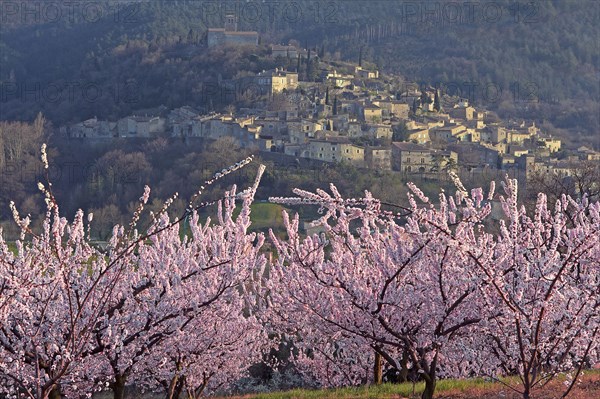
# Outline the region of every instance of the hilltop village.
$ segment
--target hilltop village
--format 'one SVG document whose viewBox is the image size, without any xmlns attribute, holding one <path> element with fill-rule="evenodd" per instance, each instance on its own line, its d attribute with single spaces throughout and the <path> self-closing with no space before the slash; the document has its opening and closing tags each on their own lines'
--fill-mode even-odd
<svg viewBox="0 0 600 399">
<path fill-rule="evenodd" d="M 487 110 L 475 108 L 467 99 L 449 96 L 432 87 L 420 87 L 415 84 L 397 84 L 397 77 L 381 74 L 374 64 L 319 60 L 319 70 L 302 73 L 301 68 L 310 68 L 311 51 L 295 45 L 271 45 L 270 57 L 288 66 L 297 63 L 295 70 L 280 68 L 253 73 L 231 80 L 222 80 L 206 87 L 206 95 L 231 98 L 231 105 L 221 112 L 189 105 L 170 110 L 165 107 L 128 116 L 116 121 L 99 120 L 95 118 L 60 128 L 65 137 L 93 142 L 99 140 L 164 137 L 213 140 L 228 136 L 235 139 L 241 147 L 274 154 L 294 160 L 305 159 L 327 163 L 346 163 L 362 168 L 399 172 L 403 174 L 434 178 L 451 170 L 473 173 L 508 170 L 528 178 L 533 171 L 551 172 L 568 176 L 583 160 L 600 160 L 600 153 L 585 147 L 577 149 L 576 155 L 557 157 L 561 151 L 561 141 L 546 134 L 533 121 L 517 120 L 500 121 L 489 117 Z M 208 31 L 208 46 L 255 45 L 259 42 L 256 32 L 238 32 L 235 20 L 229 18 L 224 29 L 213 28 Z M 238 108 L 240 98 L 253 105 Z M 314 52 L 312 58 L 319 58 Z"/>
</svg>

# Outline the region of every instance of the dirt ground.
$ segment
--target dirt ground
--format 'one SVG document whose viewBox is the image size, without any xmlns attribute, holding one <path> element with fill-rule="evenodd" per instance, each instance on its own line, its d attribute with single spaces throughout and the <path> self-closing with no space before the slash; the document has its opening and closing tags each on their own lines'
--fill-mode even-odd
<svg viewBox="0 0 600 399">
<path fill-rule="evenodd" d="M 501 388 L 492 390 L 474 389 L 464 392 L 453 392 L 451 391 L 436 395 L 437 399 L 523 399 L 521 395 L 507 388 Z M 582 382 L 576 385 L 570 392 L 567 398 L 572 399 L 600 399 L 600 374 L 595 373 L 586 375 L 581 378 Z M 552 381 L 543 388 L 533 392 L 532 399 L 557 399 L 561 397 L 566 388 L 560 381 Z"/>
<path fill-rule="evenodd" d="M 522 395 L 505 387 L 492 387 L 488 388 L 474 388 L 464 391 L 451 391 L 439 392 L 435 395 L 435 399 L 522 399 Z M 589 373 L 581 377 L 581 382 L 572 389 L 567 398 L 570 399 L 600 399 L 600 373 L 599 372 Z M 559 399 L 566 389 L 561 381 L 556 380 L 551 382 L 543 388 L 535 390 L 531 396 L 531 399 Z M 140 393 L 130 389 L 125 396 L 128 399 L 163 399 L 164 395 L 153 395 Z M 252 399 L 256 395 L 243 395 L 241 396 L 232 396 L 224 398 L 220 397 L 214 399 Z M 106 392 L 92 396 L 95 399 L 112 399 L 112 394 Z M 409 398 L 398 395 L 386 395 L 383 399 L 418 399 L 420 396 Z M 357 399 L 352 397 L 341 397 L 338 399 Z"/>
</svg>

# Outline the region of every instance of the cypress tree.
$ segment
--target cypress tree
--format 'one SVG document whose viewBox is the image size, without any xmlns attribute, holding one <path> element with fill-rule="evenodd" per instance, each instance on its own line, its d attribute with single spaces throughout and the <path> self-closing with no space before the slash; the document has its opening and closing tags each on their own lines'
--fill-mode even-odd
<svg viewBox="0 0 600 399">
<path fill-rule="evenodd" d="M 307 77 L 307 81 L 312 81 L 311 76 L 312 71 L 311 68 L 311 50 L 310 48 L 308 49 L 306 73 Z"/>
<path fill-rule="evenodd" d="M 337 96 L 338 95 L 334 96 L 333 109 L 333 115 L 337 115 L 337 107 L 338 105 Z"/>
<path fill-rule="evenodd" d="M 362 67 L 362 45 L 359 50 L 359 61 L 358 63 L 359 67 Z"/>
</svg>

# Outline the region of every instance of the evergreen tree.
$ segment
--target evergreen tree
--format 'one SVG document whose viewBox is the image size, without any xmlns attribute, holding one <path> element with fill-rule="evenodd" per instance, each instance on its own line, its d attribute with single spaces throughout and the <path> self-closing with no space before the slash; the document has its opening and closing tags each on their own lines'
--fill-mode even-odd
<svg viewBox="0 0 600 399">
<path fill-rule="evenodd" d="M 405 141 L 405 140 L 407 136 L 407 130 L 406 125 L 405 123 L 401 123 L 399 124 L 394 126 L 393 129 L 392 141 L 396 142 L 399 141 Z"/>
<path fill-rule="evenodd" d="M 333 109 L 333 115 L 337 115 L 337 107 L 338 105 L 337 96 L 338 95 L 334 96 Z"/>
<path fill-rule="evenodd" d="M 428 102 L 429 97 L 426 92 L 424 88 L 421 92 L 420 100 L 420 104 L 423 105 L 427 104 Z"/>
<path fill-rule="evenodd" d="M 438 112 L 440 112 L 441 108 L 441 107 L 438 90 L 435 91 L 434 104 L 434 109 Z"/>
<path fill-rule="evenodd" d="M 311 71 L 312 73 L 311 66 L 311 49 L 308 49 L 307 62 L 306 73 L 306 77 L 307 81 L 311 81 Z"/>
<path fill-rule="evenodd" d="M 359 67 L 362 67 L 362 58 L 363 54 L 362 45 L 359 50 L 359 61 L 358 63 Z"/>
<path fill-rule="evenodd" d="M 327 105 L 329 105 L 329 87 L 326 88 L 325 103 Z"/>
</svg>

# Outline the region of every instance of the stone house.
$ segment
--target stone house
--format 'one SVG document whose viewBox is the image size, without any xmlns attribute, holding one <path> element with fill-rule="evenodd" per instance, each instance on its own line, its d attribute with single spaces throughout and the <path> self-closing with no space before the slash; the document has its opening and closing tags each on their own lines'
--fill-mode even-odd
<svg viewBox="0 0 600 399">
<path fill-rule="evenodd" d="M 476 109 L 470 106 L 465 106 L 467 107 L 459 107 L 451 109 L 448 112 L 452 117 L 460 119 L 467 121 L 473 120 L 476 115 Z"/>
<path fill-rule="evenodd" d="M 509 148 L 509 153 L 515 157 L 517 158 L 523 155 L 525 155 L 529 153 L 528 149 L 520 145 L 510 145 Z"/>
<path fill-rule="evenodd" d="M 392 139 L 393 133 L 392 126 L 389 124 L 384 124 L 378 123 L 380 124 L 368 124 L 367 127 L 368 131 L 368 135 L 376 139 Z"/>
<path fill-rule="evenodd" d="M 373 104 L 380 107 L 382 110 L 383 117 L 394 117 L 401 119 L 408 119 L 408 116 L 410 108 L 408 104 L 395 100 L 373 100 Z"/>
<path fill-rule="evenodd" d="M 431 150 L 423 146 L 414 143 L 398 142 L 394 142 L 391 147 L 392 153 L 392 170 L 401 171 L 408 173 L 412 173 L 420 170 L 424 173 L 431 165 Z"/>
<path fill-rule="evenodd" d="M 343 100 L 339 102 L 340 104 L 340 112 L 344 114 L 354 115 L 358 115 L 360 108 L 360 106 L 358 102 L 354 100 Z"/>
<path fill-rule="evenodd" d="M 406 141 L 411 142 L 415 142 L 419 144 L 425 144 L 431 142 L 429 129 L 419 129 L 415 130 L 408 131 L 406 137 Z"/>
<path fill-rule="evenodd" d="M 506 142 L 508 135 L 506 128 L 496 125 L 492 125 L 494 126 L 489 126 L 485 129 L 489 131 L 489 142 L 493 143 L 497 143 Z"/>
<path fill-rule="evenodd" d="M 275 70 L 265 71 L 258 74 L 253 79 L 254 83 L 258 85 L 261 93 L 271 94 L 279 93 L 285 90 L 287 91 L 296 89 L 298 86 L 298 72 L 290 72 L 276 68 Z"/>
<path fill-rule="evenodd" d="M 440 171 L 435 168 L 443 168 L 451 162 L 456 165 L 458 162 L 458 156 L 456 152 L 450 151 L 437 151 L 418 144 L 402 142 L 394 142 L 392 145 L 392 169 L 408 174 L 415 173 L 435 173 Z"/>
<path fill-rule="evenodd" d="M 446 143 L 456 141 L 464 141 L 456 137 L 462 133 L 466 133 L 466 128 L 462 125 L 446 125 L 448 126 L 438 127 L 430 130 L 430 136 L 433 141 Z"/>
<path fill-rule="evenodd" d="M 289 122 L 281 119 L 277 117 L 265 117 L 263 118 L 256 118 L 253 123 L 262 127 L 263 134 L 273 135 L 280 134 L 287 134 L 289 126 Z"/>
<path fill-rule="evenodd" d="M 326 83 L 338 88 L 343 88 L 351 86 L 355 76 L 336 73 L 338 71 L 334 70 L 326 74 L 324 78 L 325 83 Z"/>
<path fill-rule="evenodd" d="M 309 158 L 329 162 L 339 162 L 343 161 L 351 163 L 357 166 L 364 166 L 364 148 L 352 144 L 347 138 L 339 137 L 330 137 L 326 139 L 312 140 L 309 143 Z"/>
<path fill-rule="evenodd" d="M 356 78 L 367 79 L 378 79 L 379 77 L 379 73 L 377 70 L 371 71 L 363 68 L 359 66 L 355 66 L 355 76 Z"/>
<path fill-rule="evenodd" d="M 353 121 L 348 123 L 347 128 L 347 132 L 349 137 L 352 138 L 356 138 L 363 137 L 367 135 L 367 133 L 366 129 L 363 129 L 363 124 L 357 121 Z"/>
<path fill-rule="evenodd" d="M 200 117 L 200 112 L 197 110 L 189 106 L 184 106 L 179 108 L 172 110 L 167 117 L 167 124 L 173 137 L 185 137 L 192 136 L 193 119 Z"/>
<path fill-rule="evenodd" d="M 382 122 L 382 109 L 376 105 L 368 104 L 361 107 L 361 115 L 363 120 L 369 122 Z"/>
<path fill-rule="evenodd" d="M 95 117 L 79 123 L 69 126 L 67 130 L 69 138 L 112 138 L 117 134 L 116 129 L 117 123 L 99 120 Z"/>
<path fill-rule="evenodd" d="M 392 149 L 389 147 L 365 147 L 365 166 L 370 169 L 383 170 L 391 170 L 392 154 Z"/>
<path fill-rule="evenodd" d="M 330 117 L 333 122 L 333 126 L 335 130 L 342 131 L 348 131 L 349 124 L 351 120 L 347 114 L 339 114 L 341 115 L 337 115 Z"/>
<path fill-rule="evenodd" d="M 546 160 L 542 162 L 535 163 L 535 171 L 547 174 L 554 174 L 558 176 L 571 176 L 578 165 L 568 161 Z"/>
<path fill-rule="evenodd" d="M 482 167 L 486 165 L 494 169 L 498 168 L 499 156 L 498 152 L 494 150 L 477 143 L 461 142 L 458 143 L 450 144 L 446 147 L 447 149 L 457 153 L 461 166 L 465 166 L 472 169 Z"/>
<path fill-rule="evenodd" d="M 271 58 L 286 58 L 297 59 L 298 55 L 306 56 L 306 50 L 301 50 L 291 45 L 271 45 Z"/>
<path fill-rule="evenodd" d="M 227 14 L 224 28 L 209 28 L 207 34 L 207 43 L 209 47 L 224 45 L 249 45 L 258 46 L 258 32 L 254 31 L 238 31 L 237 28 L 238 18 L 232 14 Z"/>
<path fill-rule="evenodd" d="M 538 141 L 539 144 L 548 149 L 550 153 L 554 153 L 560 151 L 561 147 L 561 140 L 557 139 L 547 138 L 539 138 Z"/>
<path fill-rule="evenodd" d="M 527 131 L 514 131 L 510 130 L 512 131 L 507 131 L 507 141 L 508 143 L 517 144 L 522 144 L 523 142 L 532 138 L 533 134 Z"/>
<path fill-rule="evenodd" d="M 223 137 L 233 137 L 237 139 L 242 143 L 248 139 L 249 132 L 247 127 L 253 125 L 255 120 L 254 117 L 242 118 L 235 118 L 230 115 L 213 115 L 202 118 L 197 118 L 192 125 L 192 136 L 213 139 L 217 139 Z"/>
<path fill-rule="evenodd" d="M 290 144 L 300 144 L 307 143 L 310 138 L 315 138 L 318 131 L 322 131 L 324 127 L 321 123 L 317 122 L 307 119 L 299 119 L 295 120 L 287 121 L 287 129 L 289 137 Z"/>
<path fill-rule="evenodd" d="M 580 155 L 580 159 L 590 161 L 600 161 L 600 152 L 595 151 L 585 146 L 582 146 L 577 149 Z"/>
<path fill-rule="evenodd" d="M 117 123 L 117 131 L 119 137 L 129 137 L 148 138 L 156 136 L 158 134 L 165 132 L 166 120 L 163 118 L 156 116 L 137 116 L 133 115 L 120 119 Z"/>
</svg>

